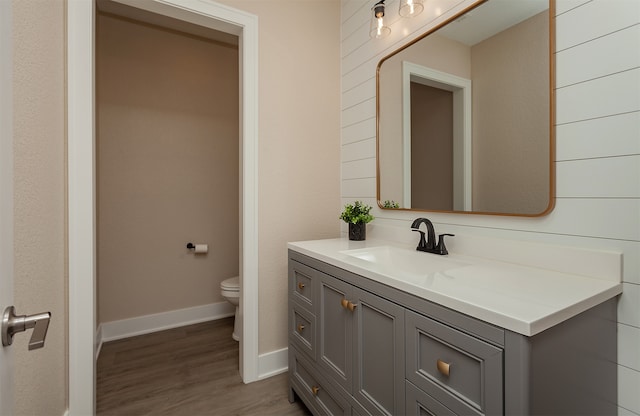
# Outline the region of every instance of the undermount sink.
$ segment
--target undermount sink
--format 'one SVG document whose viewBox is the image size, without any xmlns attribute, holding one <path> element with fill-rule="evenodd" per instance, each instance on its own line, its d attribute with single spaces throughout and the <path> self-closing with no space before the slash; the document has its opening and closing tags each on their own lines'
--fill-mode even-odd
<svg viewBox="0 0 640 416">
<path fill-rule="evenodd" d="M 445 257 L 398 247 L 390 246 L 381 246 L 358 249 L 345 250 L 340 253 L 372 263 L 381 268 L 393 272 L 399 272 L 416 276 L 422 276 L 439 272 L 443 272 L 462 267 L 469 266 L 470 264 Z"/>
</svg>

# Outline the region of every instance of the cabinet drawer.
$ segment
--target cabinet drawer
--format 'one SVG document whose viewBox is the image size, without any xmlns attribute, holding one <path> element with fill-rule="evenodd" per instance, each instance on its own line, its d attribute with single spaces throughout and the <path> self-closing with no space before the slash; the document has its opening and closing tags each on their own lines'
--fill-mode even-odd
<svg viewBox="0 0 640 416">
<path fill-rule="evenodd" d="M 304 309 L 294 304 L 290 309 L 291 316 L 289 320 L 290 326 L 289 333 L 291 341 L 295 343 L 298 348 L 306 353 L 314 360 L 316 359 L 316 346 L 315 342 L 316 332 L 315 316 Z"/>
<path fill-rule="evenodd" d="M 405 391 L 406 389 L 406 411 L 407 416 L 456 416 L 456 413 L 439 402 L 429 395 L 418 388 L 408 381 L 406 381 Z"/>
<path fill-rule="evenodd" d="M 311 409 L 315 409 L 317 414 L 326 415 L 349 415 L 351 407 L 348 402 L 328 383 L 314 370 L 314 366 L 303 357 L 294 347 L 289 350 L 289 368 L 292 385 L 297 392 L 309 406 Z"/>
<path fill-rule="evenodd" d="M 289 267 L 290 273 L 289 281 L 291 286 L 289 292 L 294 300 L 305 306 L 311 310 L 314 302 L 314 292 L 315 286 L 313 283 L 313 276 L 319 272 L 309 267 L 291 260 Z"/>
<path fill-rule="evenodd" d="M 413 312 L 406 311 L 406 334 L 407 338 L 406 351 L 406 378 L 450 409 L 458 413 L 503 414 L 503 354 L 501 349 L 448 326 Z"/>
</svg>

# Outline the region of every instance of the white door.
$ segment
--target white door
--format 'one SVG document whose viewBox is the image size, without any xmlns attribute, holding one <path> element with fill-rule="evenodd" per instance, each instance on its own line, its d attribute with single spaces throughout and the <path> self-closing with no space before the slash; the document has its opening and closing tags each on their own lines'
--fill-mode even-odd
<svg viewBox="0 0 640 416">
<path fill-rule="evenodd" d="M 12 101 L 12 89 L 11 30 L 11 1 L 0 1 L 0 315 L 7 306 L 13 305 L 13 199 L 12 174 L 13 170 L 12 133 L 13 117 L 11 105 Z M 5 415 L 12 414 L 13 396 L 13 355 L 12 348 L 4 348 L 0 346 L 0 414 Z"/>
</svg>

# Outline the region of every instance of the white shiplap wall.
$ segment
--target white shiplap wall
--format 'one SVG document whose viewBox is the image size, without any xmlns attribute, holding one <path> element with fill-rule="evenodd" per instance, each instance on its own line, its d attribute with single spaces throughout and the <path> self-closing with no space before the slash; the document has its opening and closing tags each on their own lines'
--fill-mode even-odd
<svg viewBox="0 0 640 416">
<path fill-rule="evenodd" d="M 619 414 L 640 414 L 640 0 L 557 0 L 556 9 L 557 116 L 556 139 L 557 200 L 555 209 L 547 216 L 540 218 L 521 218 L 433 213 L 428 214 L 440 232 L 495 237 L 622 252 L 624 256 L 624 291 L 619 303 L 618 324 Z M 368 36 L 370 9 L 374 1 L 342 0 L 342 120 L 341 180 L 343 204 L 360 199 L 376 207 L 375 73 L 378 61 L 409 40 L 475 2 L 475 0 L 429 0 L 422 15 L 409 21 L 397 17 L 397 0 L 387 0 L 387 13 L 392 31 L 391 37 L 381 40 L 371 40 Z M 373 224 L 408 231 L 410 222 L 418 214 L 384 211 L 374 208 L 376 219 Z"/>
</svg>

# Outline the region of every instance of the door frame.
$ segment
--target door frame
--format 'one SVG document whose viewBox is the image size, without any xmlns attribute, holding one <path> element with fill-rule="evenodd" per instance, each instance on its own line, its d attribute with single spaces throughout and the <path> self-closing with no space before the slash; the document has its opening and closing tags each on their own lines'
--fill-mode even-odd
<svg viewBox="0 0 640 416">
<path fill-rule="evenodd" d="M 67 109 L 68 221 L 69 405 L 69 415 L 95 414 L 96 338 L 96 226 L 95 137 L 95 58 L 95 1 L 68 1 L 67 6 Z M 242 325 L 240 347 L 240 373 L 245 383 L 258 380 L 258 110 L 258 16 L 208 0 L 195 2 L 187 0 L 151 0 L 144 2 L 132 0 L 114 0 L 121 3 L 219 30 L 239 36 L 240 72 L 240 129 L 241 143 L 240 184 L 241 188 L 240 261 L 241 288 L 240 311 Z"/>
<path fill-rule="evenodd" d="M 472 211 L 472 92 L 472 84 L 471 80 L 433 69 L 407 61 L 402 61 L 402 78 L 403 158 L 403 191 L 404 197 L 403 204 L 405 208 L 411 207 L 411 89 L 411 82 L 416 82 L 424 85 L 453 92 L 453 210 L 460 211 Z"/>
</svg>

